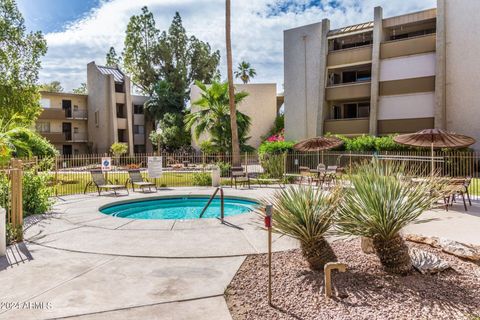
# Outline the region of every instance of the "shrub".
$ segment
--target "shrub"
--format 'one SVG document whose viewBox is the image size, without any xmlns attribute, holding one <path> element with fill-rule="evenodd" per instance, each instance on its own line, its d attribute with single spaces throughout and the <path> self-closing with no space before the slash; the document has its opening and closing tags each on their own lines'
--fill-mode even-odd
<svg viewBox="0 0 480 320">
<path fill-rule="evenodd" d="M 271 142 L 265 141 L 259 146 L 258 151 L 259 155 L 266 154 L 278 154 L 288 152 L 293 150 L 293 146 L 295 143 L 291 141 L 279 141 Z"/>
<path fill-rule="evenodd" d="M 116 156 L 120 156 L 128 152 L 128 145 L 125 143 L 113 143 L 110 148 L 111 153 L 115 155 Z"/>
<path fill-rule="evenodd" d="M 50 198 L 53 194 L 52 192 L 52 188 L 48 186 L 49 180 L 47 175 L 41 174 L 36 174 L 34 170 L 24 171 L 23 184 L 23 204 L 24 216 L 35 214 L 42 214 L 50 210 L 53 202 Z"/>
<path fill-rule="evenodd" d="M 264 170 L 266 175 L 272 178 L 282 178 L 285 170 L 285 163 L 284 154 L 288 152 L 293 150 L 294 142 L 288 141 L 273 141 L 275 142 L 264 141 L 260 146 L 258 150 L 259 158 L 260 163 Z"/>
<path fill-rule="evenodd" d="M 230 163 L 222 162 L 223 161 L 220 161 L 216 162 L 216 164 L 220 169 L 220 173 L 221 177 L 227 177 L 230 175 L 231 165 Z"/>
<path fill-rule="evenodd" d="M 323 270 L 324 265 L 328 262 L 335 261 L 336 257 L 325 236 L 333 224 L 334 218 L 340 197 L 340 193 L 336 190 L 329 192 L 309 186 L 291 186 L 283 190 L 277 192 L 268 202 L 273 204 L 275 212 L 272 217 L 273 221 L 272 226 L 274 232 L 289 236 L 296 239 L 300 242 L 302 254 L 306 259 L 312 269 L 319 270 Z"/>
<path fill-rule="evenodd" d="M 399 233 L 402 228 L 414 220 L 423 212 L 431 208 L 437 201 L 442 199 L 443 186 L 436 177 L 427 178 L 423 182 L 413 183 L 405 180 L 404 176 L 411 176 L 410 172 L 406 171 L 402 164 L 385 162 L 374 159 L 372 162 L 363 164 L 356 168 L 348 177 L 353 188 L 347 188 L 342 192 L 343 199 L 339 208 L 336 224 L 338 230 L 341 234 L 367 237 L 373 240 L 373 245 L 381 263 L 388 272 L 403 274 L 409 272 L 413 267 L 409 256 L 408 249 Z"/>
<path fill-rule="evenodd" d="M 212 154 L 217 152 L 218 151 L 216 147 L 211 141 L 212 140 L 205 140 L 200 143 L 200 150 L 205 154 Z"/>
<path fill-rule="evenodd" d="M 212 181 L 211 174 L 206 172 L 201 172 L 197 173 L 194 173 L 192 179 L 193 185 L 198 186 L 210 186 L 212 185 Z"/>
</svg>

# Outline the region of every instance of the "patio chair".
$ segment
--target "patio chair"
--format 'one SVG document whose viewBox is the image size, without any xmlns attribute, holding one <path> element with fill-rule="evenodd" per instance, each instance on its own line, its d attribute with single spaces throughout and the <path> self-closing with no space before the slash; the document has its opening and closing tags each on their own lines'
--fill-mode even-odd
<svg viewBox="0 0 480 320">
<path fill-rule="evenodd" d="M 94 170 L 90 171 L 92 179 L 86 186 L 84 190 L 84 195 L 86 192 L 88 187 L 94 184 L 97 189 L 98 194 L 101 195 L 101 190 L 105 189 L 106 190 L 112 190 L 114 193 L 116 197 L 117 195 L 117 190 L 124 189 L 128 192 L 126 193 L 129 194 L 128 188 L 124 185 L 116 185 L 114 184 L 110 181 L 105 179 L 105 177 L 102 171 L 100 170 Z"/>
<path fill-rule="evenodd" d="M 309 167 L 301 166 L 299 167 L 300 179 L 300 184 L 302 183 L 304 179 L 306 180 L 309 185 L 311 181 L 311 176 L 310 169 Z"/>
<path fill-rule="evenodd" d="M 449 190 L 450 189 L 451 190 L 450 205 L 451 207 L 456 200 L 457 195 L 461 197 L 462 197 L 463 202 L 465 210 L 466 211 L 468 211 L 465 196 L 466 194 L 469 201 L 470 206 L 471 205 L 471 201 L 468 192 L 468 187 L 471 181 L 471 177 L 469 182 L 468 178 L 464 179 L 455 178 L 450 180 Z"/>
<path fill-rule="evenodd" d="M 144 192 L 145 192 L 145 188 L 148 187 L 150 192 L 151 192 L 151 187 L 155 187 L 155 191 L 159 191 L 158 190 L 155 183 L 144 180 L 143 176 L 141 174 L 140 170 L 136 169 L 134 170 L 129 170 L 128 173 L 129 173 L 129 177 L 126 182 L 127 186 L 129 182 L 130 183 L 134 192 L 135 192 L 135 186 L 138 186 Z"/>
<path fill-rule="evenodd" d="M 244 186 L 247 185 L 250 190 L 250 179 L 248 173 L 244 172 L 244 171 L 243 167 L 232 167 L 231 170 L 231 180 L 232 188 L 234 185 L 237 190 L 237 184 L 240 184 Z"/>
</svg>

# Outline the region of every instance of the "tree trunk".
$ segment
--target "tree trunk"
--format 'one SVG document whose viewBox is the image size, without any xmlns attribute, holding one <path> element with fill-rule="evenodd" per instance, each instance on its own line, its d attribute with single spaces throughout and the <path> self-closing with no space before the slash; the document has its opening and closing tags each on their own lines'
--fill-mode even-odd
<svg viewBox="0 0 480 320">
<path fill-rule="evenodd" d="M 320 239 L 308 242 L 301 242 L 301 248 L 302 254 L 305 258 L 309 264 L 310 268 L 314 270 L 323 270 L 326 263 L 336 261 L 337 259 L 335 254 L 329 243 L 322 237 Z"/>
<path fill-rule="evenodd" d="M 227 64 L 227 69 L 229 92 L 230 121 L 231 125 L 231 130 L 232 138 L 231 136 L 232 148 L 232 166 L 241 166 L 240 157 L 240 152 L 238 132 L 236 109 L 234 97 L 233 69 L 232 55 L 231 44 L 231 33 L 230 12 L 231 2 L 230 0 L 226 0 L 226 42 Z"/>
<path fill-rule="evenodd" d="M 398 274 L 405 274 L 412 270 L 412 263 L 409 254 L 409 249 L 400 235 L 396 234 L 392 239 L 386 240 L 382 239 L 377 236 L 373 238 L 373 243 L 376 253 L 380 260 L 384 268 L 387 272 Z"/>
</svg>

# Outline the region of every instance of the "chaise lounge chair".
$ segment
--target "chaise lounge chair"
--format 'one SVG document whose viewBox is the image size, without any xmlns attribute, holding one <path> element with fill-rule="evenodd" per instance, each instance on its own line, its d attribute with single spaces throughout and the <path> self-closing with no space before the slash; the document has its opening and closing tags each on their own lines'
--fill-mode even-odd
<svg viewBox="0 0 480 320">
<path fill-rule="evenodd" d="M 144 188 L 148 187 L 150 192 L 151 192 L 151 187 L 155 187 L 155 191 L 159 191 L 158 190 L 155 183 L 147 181 L 145 181 L 141 174 L 140 170 L 136 169 L 134 170 L 130 170 L 128 171 L 129 175 L 129 179 L 127 180 L 126 185 L 131 184 L 133 191 L 135 191 L 135 186 L 138 186 L 144 192 L 146 192 Z"/>
<path fill-rule="evenodd" d="M 104 175 L 102 171 L 100 170 L 93 170 L 91 171 L 90 172 L 92 177 L 92 181 L 89 182 L 86 186 L 84 190 L 84 195 L 86 192 L 88 187 L 92 185 L 95 185 L 97 189 L 98 194 L 101 195 L 101 190 L 103 189 L 108 190 L 112 190 L 114 193 L 116 197 L 117 195 L 117 190 L 124 189 L 128 192 L 126 193 L 129 194 L 128 188 L 125 187 L 127 186 L 121 185 L 116 185 L 111 182 L 106 180 Z"/>
</svg>

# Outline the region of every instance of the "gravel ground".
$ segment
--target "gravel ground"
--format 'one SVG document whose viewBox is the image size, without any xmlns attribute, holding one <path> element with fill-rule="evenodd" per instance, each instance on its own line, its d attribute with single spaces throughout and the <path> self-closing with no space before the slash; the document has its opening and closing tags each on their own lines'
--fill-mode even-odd
<svg viewBox="0 0 480 320">
<path fill-rule="evenodd" d="M 361 252 L 359 239 L 335 241 L 332 245 L 340 262 L 345 262 L 348 267 L 347 272 L 343 273 L 334 272 L 332 276 L 335 296 L 328 301 L 323 294 L 323 272 L 310 271 L 299 250 L 280 252 L 273 255 L 273 307 L 269 307 L 267 301 L 267 255 L 248 256 L 226 291 L 226 299 L 233 319 L 459 319 L 480 320 L 480 266 L 457 258 L 425 245 L 409 243 L 410 247 L 415 247 L 432 252 L 449 262 L 453 269 L 448 270 L 436 275 L 423 275 L 414 271 L 408 276 L 395 276 L 384 273 L 376 255 L 366 255 Z"/>
</svg>

